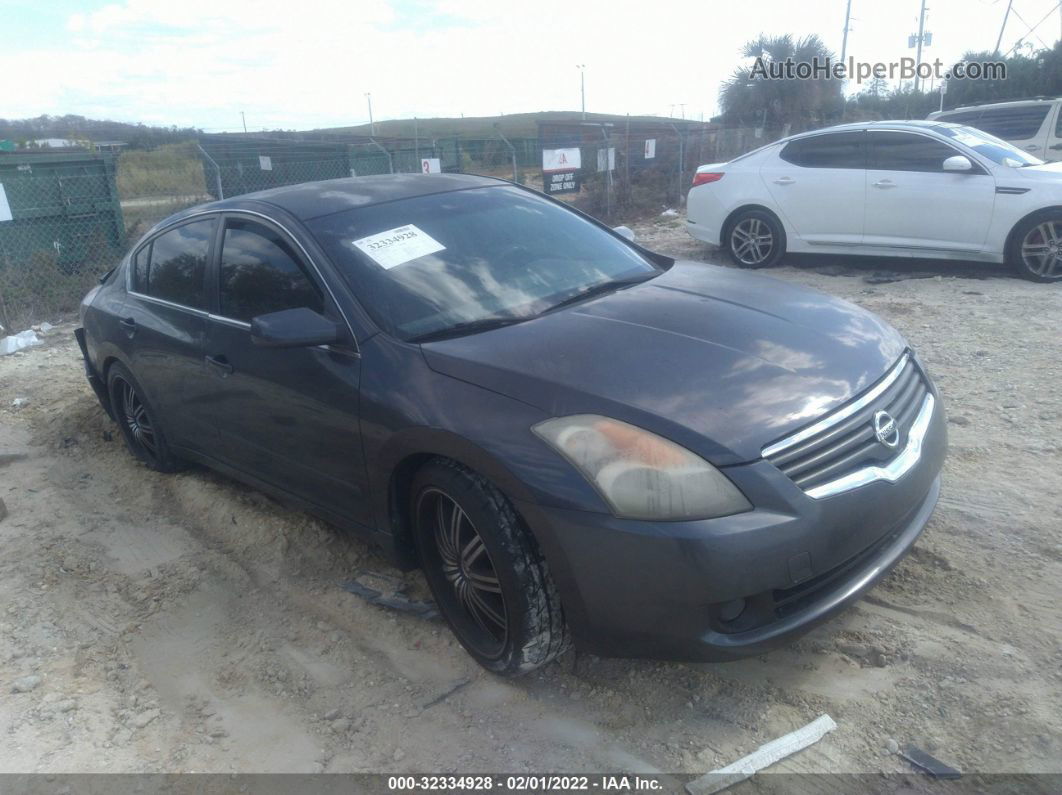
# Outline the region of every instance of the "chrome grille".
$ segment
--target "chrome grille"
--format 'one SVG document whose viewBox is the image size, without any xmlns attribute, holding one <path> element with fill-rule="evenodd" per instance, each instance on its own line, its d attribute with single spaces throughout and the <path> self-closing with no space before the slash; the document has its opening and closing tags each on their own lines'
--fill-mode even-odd
<svg viewBox="0 0 1062 795">
<path fill-rule="evenodd" d="M 827 486 L 843 480 L 852 482 L 845 490 L 861 484 L 851 474 L 868 468 L 879 467 L 904 453 L 917 420 L 916 431 L 923 436 L 933 401 L 924 376 L 909 355 L 905 354 L 889 373 L 857 399 L 785 439 L 763 448 L 764 457 L 777 467 L 802 489 L 815 497 L 826 496 Z M 878 439 L 874 416 L 884 411 L 896 422 L 898 437 L 888 436 L 891 446 Z M 912 441 L 921 444 L 921 437 Z"/>
</svg>

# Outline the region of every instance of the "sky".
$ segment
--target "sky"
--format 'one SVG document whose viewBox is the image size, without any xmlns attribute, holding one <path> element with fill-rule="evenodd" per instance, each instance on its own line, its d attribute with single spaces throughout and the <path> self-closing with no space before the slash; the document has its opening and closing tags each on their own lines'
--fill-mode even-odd
<svg viewBox="0 0 1062 795">
<path fill-rule="evenodd" d="M 841 48 L 846 0 L 777 0 L 649 2 L 645 0 L 534 0 L 516 3 L 497 0 L 121 0 L 101 3 L 94 0 L 0 0 L 0 117 L 15 118 L 71 113 L 96 118 L 227 131 L 242 130 L 241 110 L 250 129 L 303 129 L 366 123 L 368 91 L 376 119 L 495 114 L 580 108 L 580 64 L 585 65 L 587 111 L 709 118 L 717 112 L 718 87 L 740 63 L 743 43 L 760 35 L 818 35 L 838 54 Z M 926 27 L 934 37 L 922 58 L 954 61 L 965 51 L 993 49 L 1008 0 L 929 0 Z M 907 35 L 917 32 L 920 0 L 852 0 L 848 54 L 862 61 L 892 62 L 909 55 Z M 1057 0 L 1015 0 L 1001 48 L 1005 53 L 1023 38 L 1039 46 L 1051 46 L 1062 34 L 1062 15 Z"/>
</svg>

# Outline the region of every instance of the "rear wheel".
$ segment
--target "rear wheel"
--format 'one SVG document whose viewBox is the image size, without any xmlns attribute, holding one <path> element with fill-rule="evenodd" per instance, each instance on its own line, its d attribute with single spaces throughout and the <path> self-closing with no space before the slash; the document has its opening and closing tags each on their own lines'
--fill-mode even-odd
<svg viewBox="0 0 1062 795">
<path fill-rule="evenodd" d="M 157 415 L 147 402 L 139 385 L 128 369 L 119 363 L 115 363 L 108 369 L 107 378 L 109 394 L 122 435 L 130 452 L 151 469 L 161 472 L 173 472 L 181 468 L 181 462 L 171 452 L 159 423 Z"/>
<path fill-rule="evenodd" d="M 460 643 L 484 668 L 508 676 L 529 672 L 556 658 L 571 645 L 558 594 L 537 544 L 524 527 L 507 499 L 487 480 L 452 461 L 440 459 L 426 464 L 414 478 L 411 510 L 416 544 L 425 576 L 440 609 Z"/>
<path fill-rule="evenodd" d="M 1041 282 L 1052 282 L 1062 280 L 1062 212 L 1052 212 L 1038 215 L 1024 221 L 1016 228 L 1007 251 L 1007 262 L 1017 270 L 1024 278 Z"/>
<path fill-rule="evenodd" d="M 781 225 L 773 215 L 761 210 L 748 210 L 740 213 L 727 224 L 724 237 L 724 245 L 730 257 L 739 267 L 750 268 L 768 267 L 775 264 L 784 255 L 786 247 L 785 235 Z"/>
</svg>

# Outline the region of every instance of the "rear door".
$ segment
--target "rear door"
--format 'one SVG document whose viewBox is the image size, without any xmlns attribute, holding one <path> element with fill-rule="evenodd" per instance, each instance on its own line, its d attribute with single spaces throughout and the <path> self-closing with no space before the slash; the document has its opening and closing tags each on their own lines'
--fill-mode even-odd
<svg viewBox="0 0 1062 795">
<path fill-rule="evenodd" d="M 344 323 L 319 274 L 295 240 L 283 230 L 260 218 L 232 214 L 225 217 L 213 282 L 216 293 L 215 311 L 210 315 L 204 362 L 209 375 L 202 400 L 212 413 L 220 439 L 217 456 L 238 469 L 356 522 L 370 524 L 358 414 L 360 361 L 353 339 L 350 344 L 282 349 L 257 347 L 251 340 L 250 323 L 255 316 L 303 306 Z"/>
<path fill-rule="evenodd" d="M 865 190 L 865 131 L 827 133 L 794 140 L 785 145 L 761 167 L 761 177 L 774 202 L 797 235 L 809 244 L 860 244 L 863 235 Z"/>
<path fill-rule="evenodd" d="M 983 248 L 991 221 L 995 198 L 995 179 L 975 162 L 973 172 L 944 172 L 943 163 L 947 158 L 964 153 L 934 137 L 916 132 L 870 130 L 868 134 L 868 159 L 865 245 L 964 253 L 978 252 Z"/>
<path fill-rule="evenodd" d="M 158 235 L 135 252 L 129 271 L 129 290 L 119 320 L 123 333 L 122 341 L 133 373 L 165 425 L 171 444 L 198 448 L 211 443 L 214 432 L 213 423 L 192 412 L 186 399 L 203 375 L 203 348 L 207 331 L 208 304 L 206 274 L 218 220 L 216 215 L 190 220 Z"/>
</svg>

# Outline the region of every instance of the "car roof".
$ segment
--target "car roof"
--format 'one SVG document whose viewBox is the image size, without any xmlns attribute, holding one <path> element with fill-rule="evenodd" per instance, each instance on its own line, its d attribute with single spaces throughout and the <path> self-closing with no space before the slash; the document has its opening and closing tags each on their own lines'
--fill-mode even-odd
<svg viewBox="0 0 1062 795">
<path fill-rule="evenodd" d="M 207 211 L 238 210 L 265 204 L 277 207 L 303 221 L 343 211 L 392 201 L 473 188 L 507 184 L 505 180 L 464 174 L 387 174 L 326 180 L 279 187 L 233 197 L 198 206 L 165 221 L 166 225 L 183 215 Z"/>
<path fill-rule="evenodd" d="M 963 111 L 982 110 L 990 108 L 1000 108 L 1021 107 L 1054 102 L 1059 98 L 1047 97 L 1036 97 L 1032 98 L 1001 102 L 990 102 L 961 106 L 943 111 L 938 111 L 935 115 L 945 115 Z"/>
<path fill-rule="evenodd" d="M 837 125 L 799 133 L 782 139 L 776 143 L 781 143 L 826 133 L 880 129 L 887 129 L 892 130 L 901 129 L 923 130 L 936 127 L 955 127 L 956 125 L 945 122 L 930 120 L 884 120 L 880 121 L 855 122 Z"/>
</svg>

